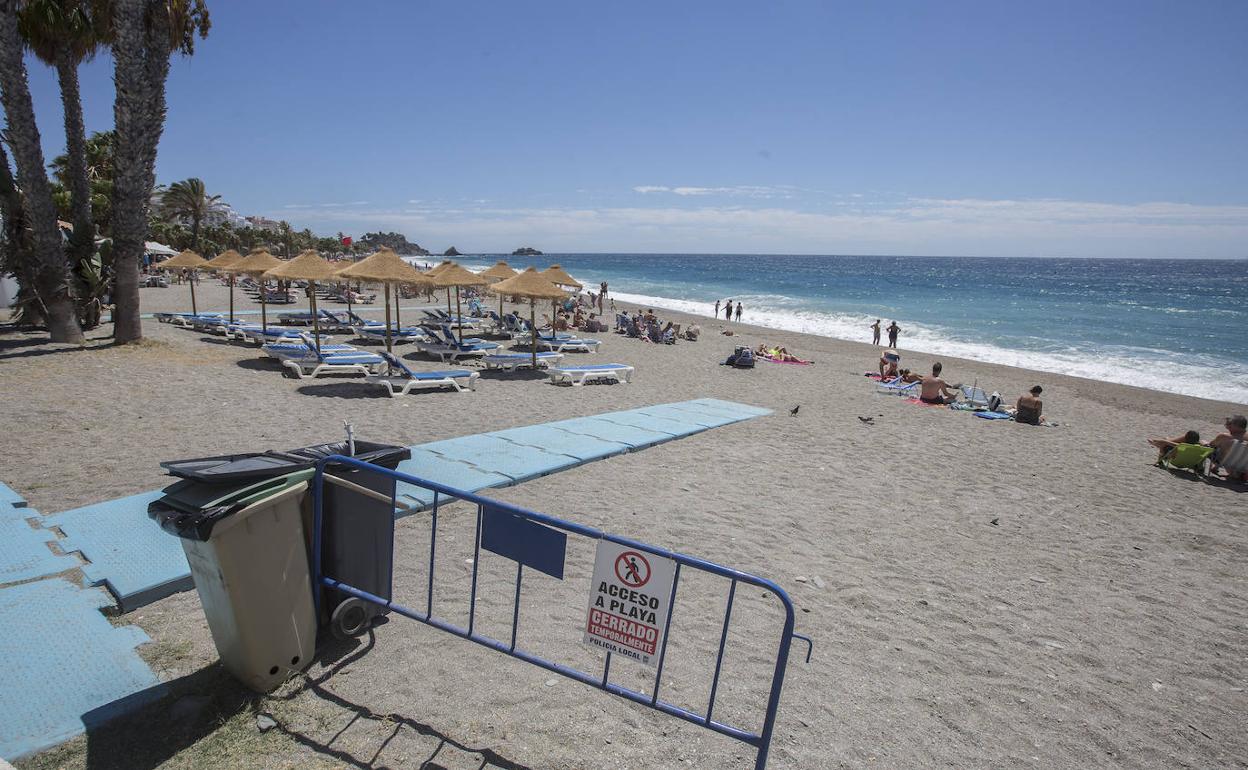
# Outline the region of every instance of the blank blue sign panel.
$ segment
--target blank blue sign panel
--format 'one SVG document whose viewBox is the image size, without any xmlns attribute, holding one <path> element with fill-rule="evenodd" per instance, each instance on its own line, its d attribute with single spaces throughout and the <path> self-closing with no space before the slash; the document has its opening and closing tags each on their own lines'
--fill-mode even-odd
<svg viewBox="0 0 1248 770">
<path fill-rule="evenodd" d="M 567 533 L 513 515 L 492 505 L 482 505 L 482 529 L 481 544 L 483 548 L 561 580 L 563 580 Z"/>
</svg>

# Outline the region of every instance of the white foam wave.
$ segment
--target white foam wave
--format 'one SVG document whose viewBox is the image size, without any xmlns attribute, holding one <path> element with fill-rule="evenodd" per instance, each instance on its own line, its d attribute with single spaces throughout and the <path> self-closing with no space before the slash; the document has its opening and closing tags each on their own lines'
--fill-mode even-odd
<svg viewBox="0 0 1248 770">
<path fill-rule="evenodd" d="M 1248 366 L 1216 358 L 1152 349 L 1121 346 L 1080 349 L 1020 350 L 964 339 L 946 330 L 898 319 L 903 331 L 901 342 L 905 349 L 1079 377 L 1237 403 L 1248 403 Z M 780 297 L 753 295 L 739 297 L 744 307 L 743 321 L 754 325 L 859 342 L 870 341 L 869 326 L 876 318 L 850 313 L 823 313 L 786 307 L 798 301 Z M 714 303 L 617 292 L 610 294 L 619 306 L 660 307 L 694 315 L 713 316 Z"/>
</svg>

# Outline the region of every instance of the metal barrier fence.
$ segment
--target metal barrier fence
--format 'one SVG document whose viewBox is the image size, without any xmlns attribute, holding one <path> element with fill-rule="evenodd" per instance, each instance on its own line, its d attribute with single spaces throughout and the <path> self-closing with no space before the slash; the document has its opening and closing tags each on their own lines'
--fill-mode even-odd
<svg viewBox="0 0 1248 770">
<path fill-rule="evenodd" d="M 794 631 L 795 611 L 787 592 L 771 580 L 571 522 L 343 456 L 330 456 L 318 462 L 313 483 L 314 523 L 313 548 L 313 592 L 319 617 L 322 587 L 333 589 L 569 678 L 756 747 L 755 770 L 762 770 L 766 766 L 792 641 L 797 638 L 807 643 L 807 663 L 813 650 L 813 640 Z M 608 650 L 601 673 L 592 674 L 536 656 L 516 646 L 525 555 L 514 550 L 500 554 L 517 561 L 510 641 L 501 641 L 475 631 L 478 574 L 486 517 L 501 514 L 570 534 L 612 543 L 676 562 L 675 573 L 667 603 L 665 632 L 658 650 L 656 673 L 650 695 L 609 682 L 612 653 Z M 328 482 L 374 498 L 385 499 L 393 506 L 394 497 L 385 498 L 377 492 L 324 472 L 328 464 L 377 474 L 432 491 L 428 579 L 424 611 L 410 608 L 322 573 L 323 486 Z M 778 597 L 785 615 L 761 729 L 758 734 L 712 719 L 738 582 L 759 587 Z M 731 580 L 706 712 L 700 714 L 658 699 L 666 655 L 668 636 L 682 569 L 693 569 Z M 433 616 L 438 511 L 449 499 L 476 505 L 476 522 L 467 629 Z M 487 543 L 485 549 L 500 553 Z"/>
</svg>

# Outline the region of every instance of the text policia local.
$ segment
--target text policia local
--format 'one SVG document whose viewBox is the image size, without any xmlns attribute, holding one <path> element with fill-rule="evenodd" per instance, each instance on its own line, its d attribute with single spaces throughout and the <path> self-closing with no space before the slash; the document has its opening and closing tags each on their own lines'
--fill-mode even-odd
<svg viewBox="0 0 1248 770">
<path fill-rule="evenodd" d="M 657 624 L 657 611 L 660 605 L 660 598 L 602 581 L 599 585 L 594 607 L 603 608 L 614 614 L 644 623 Z"/>
</svg>

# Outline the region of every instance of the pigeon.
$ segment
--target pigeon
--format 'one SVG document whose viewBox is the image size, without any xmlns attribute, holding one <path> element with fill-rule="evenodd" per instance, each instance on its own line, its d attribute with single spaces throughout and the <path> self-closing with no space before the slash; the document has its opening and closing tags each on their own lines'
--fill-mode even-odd
<svg viewBox="0 0 1248 770">
<path fill-rule="evenodd" d="M 995 518 L 990 521 L 991 525 L 995 526 L 999 526 L 999 518 Z"/>
<path fill-rule="evenodd" d="M 790 415 L 793 416 L 797 416 L 801 405 L 797 405 L 790 410 Z"/>
</svg>

